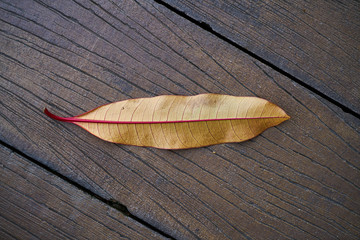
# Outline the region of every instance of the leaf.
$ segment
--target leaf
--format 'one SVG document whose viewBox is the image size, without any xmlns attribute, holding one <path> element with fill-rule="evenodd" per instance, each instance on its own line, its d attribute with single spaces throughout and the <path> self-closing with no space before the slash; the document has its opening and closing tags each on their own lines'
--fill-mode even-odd
<svg viewBox="0 0 360 240">
<path fill-rule="evenodd" d="M 175 149 L 194 148 L 222 143 L 239 142 L 247 140 L 256 136 L 268 128 L 277 125 L 290 118 L 282 109 L 266 100 L 254 97 L 242 97 L 214 94 L 202 94 L 194 96 L 177 96 L 167 95 L 148 98 L 130 99 L 101 106 L 78 116 L 66 118 L 55 116 L 46 109 L 44 111 L 46 115 L 57 120 L 74 123 L 100 138 L 106 141 L 130 145 L 145 146 L 166 149 Z"/>
</svg>

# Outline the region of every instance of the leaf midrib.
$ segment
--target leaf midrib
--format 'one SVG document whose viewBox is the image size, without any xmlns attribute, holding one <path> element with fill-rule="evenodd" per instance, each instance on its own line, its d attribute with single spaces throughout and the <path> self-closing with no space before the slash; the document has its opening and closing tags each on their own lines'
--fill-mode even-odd
<svg viewBox="0 0 360 240">
<path fill-rule="evenodd" d="M 91 119 L 85 119 L 73 117 L 65 118 L 57 116 L 51 113 L 46 109 L 45 108 L 44 113 L 53 119 L 65 122 L 79 122 L 96 123 L 117 124 L 155 124 L 176 123 L 180 123 L 201 122 L 216 121 L 237 120 L 246 120 L 267 119 L 289 119 L 289 116 L 278 116 L 258 117 L 254 117 L 232 118 L 222 118 L 204 119 L 200 119 L 180 120 L 176 120 L 154 121 L 117 121 L 105 120 Z"/>
</svg>

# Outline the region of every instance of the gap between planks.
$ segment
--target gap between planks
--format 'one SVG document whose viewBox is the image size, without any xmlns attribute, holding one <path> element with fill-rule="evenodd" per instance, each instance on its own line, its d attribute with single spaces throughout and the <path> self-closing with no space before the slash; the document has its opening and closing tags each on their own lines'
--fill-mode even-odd
<svg viewBox="0 0 360 240">
<path fill-rule="evenodd" d="M 359 114 L 356 113 L 334 100 L 330 98 L 324 94 L 302 82 L 302 81 L 292 76 L 288 73 L 260 57 L 220 34 L 216 32 L 206 23 L 197 21 L 188 16 L 184 13 L 163 2 L 158 0 L 153 0 L 157 3 L 164 6 L 170 10 L 180 16 L 190 21 L 194 24 L 209 32 L 224 41 L 230 44 L 238 49 L 268 66 L 274 70 L 296 82 L 304 87 L 309 90 L 339 107 L 345 112 L 349 113 L 358 118 L 360 118 Z M 8 148 L 49 172 L 57 176 L 81 190 L 87 194 L 98 199 L 102 202 L 121 212 L 125 215 L 137 221 L 151 229 L 163 235 L 163 236 L 172 238 L 160 230 L 157 229 L 143 220 L 138 218 L 130 213 L 125 206 L 115 200 L 110 199 L 110 200 L 105 199 L 64 176 L 52 169 L 21 152 L 17 149 L 6 144 L 0 141 L 0 144 Z"/>
<path fill-rule="evenodd" d="M 144 226 L 165 237 L 169 239 L 176 239 L 140 218 L 134 215 L 129 212 L 126 206 L 114 199 L 106 199 L 84 187 L 78 183 L 59 173 L 57 171 L 30 157 L 16 148 L 0 140 L 0 144 L 5 147 L 36 165 L 40 167 L 46 171 L 56 176 L 75 187 L 84 193 L 89 195 L 114 209 L 120 212 L 127 217 L 128 217 Z"/>
<path fill-rule="evenodd" d="M 296 77 L 267 60 L 264 59 L 255 53 L 243 47 L 242 46 L 216 31 L 207 23 L 202 21 L 199 21 L 190 16 L 183 11 L 180 10 L 161 0 L 153 0 L 158 4 L 163 6 L 169 10 L 182 17 L 206 31 L 214 35 L 229 44 L 243 52 L 253 58 L 264 64 L 277 72 L 287 77 L 298 84 L 310 91 L 314 94 L 328 101 L 338 107 L 346 113 L 350 114 L 359 119 L 360 119 L 360 114 L 359 114 L 353 110 L 334 99 L 325 94 Z"/>
</svg>

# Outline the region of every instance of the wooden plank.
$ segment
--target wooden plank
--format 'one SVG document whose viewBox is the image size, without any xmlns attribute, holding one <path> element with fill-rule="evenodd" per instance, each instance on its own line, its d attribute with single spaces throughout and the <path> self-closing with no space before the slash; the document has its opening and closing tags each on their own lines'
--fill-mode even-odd
<svg viewBox="0 0 360 240">
<path fill-rule="evenodd" d="M 260 239 L 280 238 L 333 239 L 339 238 L 356 239 L 360 236 L 360 208 L 357 200 L 360 196 L 359 120 L 341 111 L 330 103 L 313 95 L 307 90 L 209 33 L 204 31 L 165 8 L 150 1 L 125 1 L 117 3 L 109 1 L 67 1 L 61 3 L 50 1 L 22 1 L 1 3 L 1 72 L 0 88 L 1 114 L 0 139 L 106 199 L 115 199 L 127 206 L 129 211 L 176 238 L 185 239 L 204 238 Z M 117 145 L 99 140 L 74 125 L 55 122 L 44 115 L 41 110 L 46 106 L 59 115 L 72 116 L 106 103 L 130 98 L 169 94 L 193 94 L 205 92 L 264 97 L 282 107 L 292 118 L 280 126 L 270 129 L 253 140 L 239 144 L 227 144 L 197 149 L 172 151 Z"/>
<path fill-rule="evenodd" d="M 0 146 L 1 171 L 0 178 L 0 186 L 1 190 L 0 203 L 0 235 L 2 239 L 164 239 L 162 236 L 127 217 L 117 210 L 112 208 L 78 189 L 56 176 L 48 172 L 21 156 L 13 152 L 4 146 Z"/>
<path fill-rule="evenodd" d="M 289 1 L 252 1 L 214 0 L 202 1 L 184 0 L 180 1 L 172 0 L 158 1 L 165 2 L 197 21 L 208 24 L 216 32 L 229 39 L 235 43 L 293 76 L 347 107 L 358 114 L 360 113 L 360 86 L 359 82 L 360 68 L 360 1 L 307 1 L 303 0 Z"/>
</svg>

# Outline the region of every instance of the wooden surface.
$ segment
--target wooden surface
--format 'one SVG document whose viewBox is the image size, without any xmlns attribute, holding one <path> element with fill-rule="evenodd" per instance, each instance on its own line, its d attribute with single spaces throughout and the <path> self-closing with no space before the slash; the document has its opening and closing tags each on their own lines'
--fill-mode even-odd
<svg viewBox="0 0 360 240">
<path fill-rule="evenodd" d="M 213 30 L 271 64 L 312 87 L 358 114 L 360 113 L 360 19 L 360 2 L 355 0 L 345 1 L 322 0 L 318 1 L 306 1 L 302 0 L 290 1 L 252 1 L 214 0 L 201 1 L 185 0 L 164 0 L 158 2 L 165 2 L 180 11 L 197 21 L 208 24 Z"/>
<path fill-rule="evenodd" d="M 15 153 L 5 147 L 0 146 L 1 171 L 0 177 L 1 185 L 0 211 L 1 222 L 0 233 L 3 239 L 161 239 L 162 237 L 131 219 L 127 218 L 123 214 L 86 194 L 53 174 L 50 173 L 26 159 Z"/>
<path fill-rule="evenodd" d="M 132 1 L 25 1 L 1 1 L 0 6 L 1 79 L 0 84 L 0 140 L 25 156 L 34 164 L 42 164 L 71 182 L 76 182 L 94 195 L 106 199 L 113 199 L 126 206 L 132 214 L 155 228 L 176 239 L 358 239 L 360 235 L 360 134 L 360 120 L 282 74 L 239 49 L 163 6 L 150 0 Z M 165 94 L 190 95 L 207 92 L 244 96 L 258 96 L 277 104 L 290 115 L 291 119 L 249 141 L 237 144 L 225 144 L 196 149 L 171 151 L 114 144 L 99 140 L 75 125 L 52 121 L 41 112 L 45 106 L 60 116 L 74 116 L 106 103 L 132 98 L 153 96 Z M 107 207 L 99 204 L 99 212 Z M 9 225 L 2 224 L 2 229 L 9 229 Z M 15 211 L 9 212 L 14 215 L 19 214 Z"/>
</svg>

